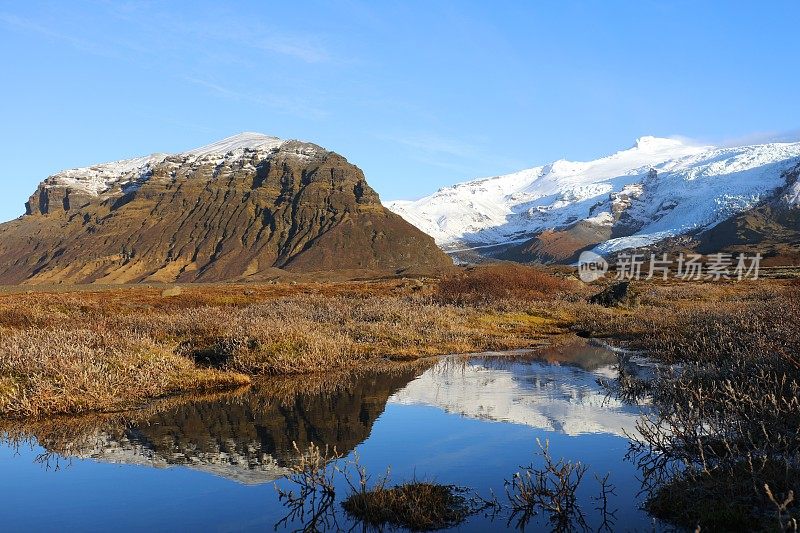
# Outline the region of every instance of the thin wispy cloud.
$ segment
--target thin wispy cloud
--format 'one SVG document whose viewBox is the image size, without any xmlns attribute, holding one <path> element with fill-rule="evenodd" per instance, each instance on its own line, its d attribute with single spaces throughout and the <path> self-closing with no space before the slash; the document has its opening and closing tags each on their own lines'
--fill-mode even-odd
<svg viewBox="0 0 800 533">
<path fill-rule="evenodd" d="M 307 63 L 321 63 L 331 61 L 331 56 L 327 50 L 319 45 L 312 44 L 301 39 L 293 39 L 285 37 L 274 37 L 276 38 L 260 40 L 255 46 L 264 50 L 289 56 L 303 61 Z"/>
<path fill-rule="evenodd" d="M 282 112 L 313 119 L 319 119 L 327 116 L 327 112 L 311 105 L 302 98 L 289 98 L 278 95 L 261 92 L 251 92 L 237 89 L 220 84 L 214 81 L 196 77 L 187 76 L 183 78 L 186 82 L 205 88 L 217 96 L 237 101 L 243 101 L 267 107 Z"/>
<path fill-rule="evenodd" d="M 458 140 L 438 136 L 430 134 L 415 134 L 415 135 L 396 137 L 389 137 L 388 139 L 414 149 L 430 153 L 435 153 L 448 155 L 465 158 L 473 158 L 480 150 L 478 147 Z"/>
<path fill-rule="evenodd" d="M 106 57 L 118 57 L 117 53 L 102 44 L 81 38 L 76 37 L 73 35 L 56 30 L 30 19 L 24 18 L 10 13 L 0 12 L 0 24 L 18 31 L 34 34 L 63 42 L 76 49 L 85 52 L 95 55 Z"/>
<path fill-rule="evenodd" d="M 316 93 L 308 79 L 320 65 L 335 61 L 329 49 L 322 44 L 323 37 L 253 24 L 236 12 L 220 11 L 223 7 L 208 8 L 204 11 L 187 13 L 170 11 L 157 4 L 115 4 L 99 0 L 98 4 L 110 25 L 101 28 L 84 14 L 53 10 L 49 18 L 35 19 L 21 15 L 0 11 L 0 25 L 21 33 L 47 38 L 88 54 L 117 59 L 121 62 L 203 87 L 216 97 L 257 105 L 301 118 L 318 120 L 329 115 L 319 104 L 326 98 Z M 207 73 L 233 69 L 236 65 L 250 80 L 247 87 L 239 88 L 237 83 L 219 83 Z"/>
<path fill-rule="evenodd" d="M 159 56 L 181 55 L 188 49 L 195 55 L 219 54 L 220 45 L 236 51 L 231 57 L 262 53 L 290 58 L 308 64 L 317 64 L 335 62 L 334 56 L 318 35 L 289 33 L 276 27 L 253 27 L 249 22 L 237 16 L 226 14 L 209 18 L 184 14 L 178 17 L 172 13 L 161 12 L 145 5 L 133 10 L 129 6 L 101 2 L 102 7 L 120 23 L 133 29 L 142 38 L 138 41 L 111 40 L 107 37 L 94 40 L 86 38 L 92 31 L 81 31 L 82 37 L 76 37 L 76 32 L 68 31 L 70 27 L 81 25 L 82 21 L 60 19 L 58 27 L 7 12 L 0 12 L 0 24 L 19 31 L 31 33 L 62 41 L 75 48 L 96 55 L 131 58 L 131 53 L 150 57 Z"/>
<path fill-rule="evenodd" d="M 502 169 L 517 169 L 524 168 L 525 163 L 493 152 L 483 144 L 430 133 L 417 133 L 409 135 L 389 136 L 377 135 L 382 139 L 399 144 L 411 150 L 411 157 L 419 162 L 463 173 L 465 178 L 473 177 L 483 172 L 483 168 Z"/>
<path fill-rule="evenodd" d="M 172 44 L 183 43 L 181 47 L 191 47 L 196 53 L 208 49 L 208 42 L 235 47 L 240 54 L 246 53 L 245 50 L 267 52 L 272 55 L 283 56 L 311 64 L 323 63 L 333 61 L 333 55 L 318 35 L 287 32 L 276 26 L 263 26 L 253 27 L 252 22 L 235 13 L 224 11 L 209 13 L 183 13 L 178 17 L 174 13 L 158 10 L 156 6 L 143 5 L 133 8 L 128 5 L 118 5 L 104 2 L 103 4 L 113 16 L 127 24 L 137 26 L 140 30 Z"/>
</svg>

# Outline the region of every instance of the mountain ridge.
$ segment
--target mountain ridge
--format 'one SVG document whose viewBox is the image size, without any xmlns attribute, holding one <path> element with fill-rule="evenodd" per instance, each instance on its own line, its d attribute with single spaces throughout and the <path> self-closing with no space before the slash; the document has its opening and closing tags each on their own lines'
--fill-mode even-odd
<svg viewBox="0 0 800 533">
<path fill-rule="evenodd" d="M 26 204 L 26 215 L 0 226 L 0 283 L 126 283 L 146 281 L 181 282 L 271 279 L 283 272 L 349 271 L 383 275 L 409 271 L 439 271 L 453 264 L 435 245 L 433 240 L 381 205 L 378 195 L 367 183 L 362 172 L 340 155 L 311 143 L 245 133 L 179 154 L 159 154 L 62 171 L 44 179 Z"/>
</svg>

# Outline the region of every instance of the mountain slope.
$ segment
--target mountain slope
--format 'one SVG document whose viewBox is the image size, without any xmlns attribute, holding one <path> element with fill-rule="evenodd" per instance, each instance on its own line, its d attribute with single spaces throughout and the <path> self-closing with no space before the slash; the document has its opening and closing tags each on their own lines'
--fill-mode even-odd
<svg viewBox="0 0 800 533">
<path fill-rule="evenodd" d="M 706 254 L 721 252 L 734 254 L 759 252 L 763 256 L 762 265 L 800 265 L 800 212 L 797 193 L 800 188 L 800 162 L 795 167 L 781 174 L 787 184 L 751 208 L 741 212 L 709 228 L 696 233 L 666 239 L 644 249 L 655 254 L 687 252 Z"/>
<path fill-rule="evenodd" d="M 560 161 L 512 174 L 468 182 L 442 189 L 430 196 L 414 202 L 390 202 L 388 207 L 434 237 L 439 245 L 457 256 L 470 249 L 492 256 L 524 261 L 569 262 L 583 249 L 593 249 L 606 254 L 633 247 L 646 246 L 674 236 L 701 232 L 746 211 L 779 194 L 786 185 L 786 173 L 800 162 L 800 143 L 779 143 L 730 148 L 693 145 L 679 140 L 643 137 L 631 148 L 591 162 Z"/>
<path fill-rule="evenodd" d="M 341 156 L 312 144 L 247 133 L 180 154 L 162 154 L 61 172 L 46 179 L 28 201 L 26 216 L 0 226 L 0 283 L 120 283 L 144 281 L 186 282 L 268 278 L 281 269 L 298 272 L 344 270 L 390 273 L 411 269 L 434 270 L 448 267 L 450 262 L 429 237 L 383 207 L 360 170 Z"/>
<path fill-rule="evenodd" d="M 786 186 L 780 189 L 770 198 L 758 204 L 752 209 L 738 214 L 700 234 L 700 250 L 716 247 L 732 247 L 751 244 L 776 243 L 800 243 L 800 182 L 800 162 L 794 168 L 784 173 Z"/>
</svg>

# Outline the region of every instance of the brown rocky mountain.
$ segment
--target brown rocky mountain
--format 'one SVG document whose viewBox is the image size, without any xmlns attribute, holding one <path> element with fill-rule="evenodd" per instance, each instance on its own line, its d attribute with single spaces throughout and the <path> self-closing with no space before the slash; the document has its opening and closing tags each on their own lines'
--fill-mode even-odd
<svg viewBox="0 0 800 533">
<path fill-rule="evenodd" d="M 586 221 L 580 221 L 565 228 L 545 230 L 537 234 L 529 240 L 520 244 L 512 246 L 498 255 L 500 259 L 525 263 L 568 264 L 577 262 L 581 252 L 587 250 L 611 238 L 612 231 L 610 227 L 591 223 Z"/>
<path fill-rule="evenodd" d="M 163 154 L 61 172 L 45 180 L 29 200 L 26 215 L 0 226 L 0 284 L 53 283 L 208 282 L 235 280 L 263 280 L 287 272 L 348 271 L 354 275 L 441 271 L 452 265 L 451 260 L 435 246 L 434 240 L 382 206 L 376 192 L 368 185 L 361 171 L 341 156 L 313 144 L 246 133 L 182 154 Z"/>
</svg>

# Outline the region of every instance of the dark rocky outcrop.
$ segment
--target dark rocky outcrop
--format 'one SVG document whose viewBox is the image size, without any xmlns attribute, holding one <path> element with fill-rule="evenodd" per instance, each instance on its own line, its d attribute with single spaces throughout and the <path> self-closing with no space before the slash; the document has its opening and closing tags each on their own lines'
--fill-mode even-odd
<svg viewBox="0 0 800 533">
<path fill-rule="evenodd" d="M 630 305 L 633 301 L 632 293 L 629 281 L 622 281 L 609 286 L 599 293 L 590 297 L 587 301 L 591 304 L 601 305 L 605 307 L 612 307 L 622 305 Z"/>
</svg>

